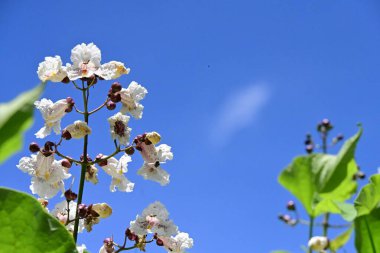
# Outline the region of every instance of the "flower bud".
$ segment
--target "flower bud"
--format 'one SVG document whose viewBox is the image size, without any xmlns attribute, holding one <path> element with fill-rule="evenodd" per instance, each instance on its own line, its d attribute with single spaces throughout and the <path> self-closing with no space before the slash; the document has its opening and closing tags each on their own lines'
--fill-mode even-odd
<svg viewBox="0 0 380 253">
<path fill-rule="evenodd" d="M 94 204 L 91 209 L 98 213 L 100 218 L 105 218 L 109 217 L 112 213 L 112 208 L 106 203 L 97 203 L 99 204 Z"/>
<path fill-rule="evenodd" d="M 108 162 L 106 161 L 108 160 L 105 160 L 97 162 L 99 166 L 104 167 L 102 166 L 106 166 Z M 101 160 L 103 158 L 103 154 L 98 154 L 95 159 L 95 163 L 97 160 Z"/>
<path fill-rule="evenodd" d="M 114 110 L 116 107 L 116 103 L 112 102 L 113 101 L 108 101 L 106 105 L 107 109 L 110 110 Z"/>
<path fill-rule="evenodd" d="M 125 153 L 129 155 L 133 155 L 135 151 L 133 147 L 134 146 L 129 146 L 131 147 L 128 147 L 125 149 Z"/>
<path fill-rule="evenodd" d="M 87 161 L 92 161 L 92 159 L 89 155 L 88 153 L 87 155 L 86 158 L 87 156 Z M 82 161 L 83 163 L 84 159 L 84 155 L 82 154 L 80 157 L 80 161 Z"/>
<path fill-rule="evenodd" d="M 154 132 L 150 132 L 146 134 L 145 138 L 151 142 L 151 143 L 155 145 L 155 143 L 156 145 L 159 141 L 160 143 L 161 137 L 158 133 L 153 131 Z"/>
<path fill-rule="evenodd" d="M 41 152 L 45 157 L 48 157 L 53 154 L 53 152 L 49 150 L 42 149 Z"/>
<path fill-rule="evenodd" d="M 313 250 L 318 251 L 322 251 L 327 249 L 329 245 L 329 241 L 327 237 L 319 236 L 315 236 L 311 238 L 308 243 L 308 247 Z"/>
<path fill-rule="evenodd" d="M 71 189 L 68 189 L 64 194 L 67 201 L 73 201 L 77 199 L 77 194 L 71 191 Z"/>
<path fill-rule="evenodd" d="M 44 148 L 46 151 L 53 151 L 53 147 L 56 145 L 52 142 L 50 141 L 47 141 L 46 143 L 45 141 Z"/>
<path fill-rule="evenodd" d="M 307 145 L 305 149 L 308 154 L 311 154 L 313 152 L 314 146 L 312 145 Z"/>
<path fill-rule="evenodd" d="M 296 207 L 294 201 L 289 201 L 287 204 L 287 209 L 290 211 L 295 211 L 296 209 Z"/>
<path fill-rule="evenodd" d="M 87 85 L 95 85 L 97 82 L 97 77 L 94 75 L 88 78 L 87 79 Z"/>
<path fill-rule="evenodd" d="M 65 110 L 66 113 L 70 113 L 73 109 L 73 107 L 67 107 Z"/>
<path fill-rule="evenodd" d="M 61 165 L 66 168 L 68 168 L 68 169 L 72 167 L 72 163 L 67 159 L 63 159 L 61 162 Z"/>
<path fill-rule="evenodd" d="M 66 76 L 61 82 L 66 84 L 70 82 L 70 79 Z"/>
<path fill-rule="evenodd" d="M 87 212 L 87 206 L 84 204 L 79 204 L 78 207 L 78 214 L 80 218 L 84 218 L 86 216 Z"/>
<path fill-rule="evenodd" d="M 120 93 L 115 93 L 110 95 L 110 100 L 115 103 L 119 102 L 121 101 L 121 97 Z"/>
<path fill-rule="evenodd" d="M 63 139 L 68 140 L 70 140 L 72 137 L 69 131 L 65 130 L 63 130 L 62 133 L 62 135 L 61 135 Z"/>
<path fill-rule="evenodd" d="M 163 241 L 159 238 L 156 239 L 156 244 L 159 246 L 163 246 L 164 245 Z"/>
<path fill-rule="evenodd" d="M 128 228 L 125 233 L 129 240 L 133 241 L 137 241 L 138 240 L 138 236 L 135 234 Z"/>
<path fill-rule="evenodd" d="M 36 142 L 32 142 L 31 144 L 30 142 L 29 149 L 29 150 L 33 153 L 40 151 L 40 147 L 39 146 Z"/>
<path fill-rule="evenodd" d="M 121 91 L 122 87 L 120 83 L 118 82 L 114 82 L 111 86 L 112 93 L 115 93 Z"/>
<path fill-rule="evenodd" d="M 72 138 L 76 138 L 77 139 L 82 138 L 87 135 L 91 133 L 91 129 L 86 122 L 78 120 L 71 124 L 69 125 L 64 129 L 69 132 Z"/>
</svg>

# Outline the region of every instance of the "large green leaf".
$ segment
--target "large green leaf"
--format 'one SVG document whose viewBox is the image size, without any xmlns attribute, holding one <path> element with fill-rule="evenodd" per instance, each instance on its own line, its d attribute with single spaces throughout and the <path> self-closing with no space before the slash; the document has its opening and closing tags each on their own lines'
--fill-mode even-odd
<svg viewBox="0 0 380 253">
<path fill-rule="evenodd" d="M 363 215 L 355 219 L 355 245 L 358 253 L 380 253 L 380 208 L 376 208 L 367 215 Z"/>
<path fill-rule="evenodd" d="M 329 247 L 332 252 L 335 252 L 346 244 L 349 240 L 351 236 L 353 229 L 352 225 L 351 227 L 346 230 L 346 231 L 339 235 L 337 237 L 330 241 L 329 245 L 330 245 Z"/>
<path fill-rule="evenodd" d="M 288 167 L 283 170 L 279 177 L 279 182 L 288 190 L 299 199 L 309 214 L 314 217 L 326 212 L 338 213 L 342 214 L 347 212 L 348 208 L 351 209 L 346 217 L 353 218 L 352 207 L 345 206 L 342 210 L 343 202 L 350 198 L 357 188 L 357 183 L 352 178 L 357 171 L 357 166 L 354 160 L 354 152 L 358 141 L 362 133 L 362 128 L 360 127 L 357 133 L 345 142 L 340 151 L 337 155 L 317 154 L 296 157 Z"/>
<path fill-rule="evenodd" d="M 358 214 L 355 220 L 355 245 L 359 253 L 371 253 L 380 252 L 380 209 L 379 205 L 380 201 L 380 175 L 373 175 L 370 179 L 370 183 L 363 187 L 355 201 L 355 206 L 357 210 Z"/>
<path fill-rule="evenodd" d="M 57 219 L 48 214 L 38 201 L 31 196 L 27 194 L 4 188 L 0 188 L 0 250 L 1 252 L 46 253 L 66 253 L 77 252 L 75 244 L 72 235 L 68 232 L 64 226 L 59 223 Z"/>
<path fill-rule="evenodd" d="M 21 149 L 23 145 L 23 133 L 32 125 L 33 121 L 33 115 L 34 107 L 33 103 L 38 99 L 44 88 L 44 84 L 41 84 L 31 90 L 21 94 L 11 101 L 7 103 L 0 104 L 0 164 L 6 160 L 10 156 Z"/>
<path fill-rule="evenodd" d="M 374 209 L 377 207 L 380 201 L 380 174 L 377 174 L 370 177 L 370 183 L 366 185 L 362 188 L 355 201 L 355 207 L 357 210 L 358 214 L 357 216 L 367 215 L 368 214 Z"/>
</svg>

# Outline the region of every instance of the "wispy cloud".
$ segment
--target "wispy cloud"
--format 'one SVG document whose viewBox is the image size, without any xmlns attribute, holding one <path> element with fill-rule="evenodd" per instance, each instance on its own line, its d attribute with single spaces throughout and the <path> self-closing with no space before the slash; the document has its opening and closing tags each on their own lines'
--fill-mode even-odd
<svg viewBox="0 0 380 253">
<path fill-rule="evenodd" d="M 211 137 L 214 143 L 218 146 L 223 146 L 228 143 L 235 134 L 254 123 L 263 107 L 266 105 L 270 97 L 270 91 L 268 86 L 264 84 L 252 84 L 254 85 L 247 86 L 240 89 L 228 96 L 221 106 L 215 122 L 216 122 L 212 129 Z"/>
</svg>

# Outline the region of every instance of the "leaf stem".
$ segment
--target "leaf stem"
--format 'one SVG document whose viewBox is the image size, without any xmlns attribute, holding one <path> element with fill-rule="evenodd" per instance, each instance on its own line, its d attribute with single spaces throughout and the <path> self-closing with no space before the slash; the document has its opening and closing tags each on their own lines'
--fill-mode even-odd
<svg viewBox="0 0 380 253">
<path fill-rule="evenodd" d="M 81 165 L 81 173 L 79 189 L 78 194 L 78 198 L 76 212 L 75 220 L 74 229 L 73 235 L 75 243 L 77 242 L 77 238 L 79 223 L 78 214 L 79 216 L 78 210 L 79 206 L 82 202 L 82 198 L 84 189 L 85 176 L 88 164 L 87 155 L 88 140 L 88 136 L 87 134 L 84 138 L 83 147 L 83 161 Z M 84 105 L 84 120 L 88 125 L 89 117 L 88 108 L 88 104 L 89 90 L 84 87 L 84 82 L 82 79 L 82 93 Z"/>
<path fill-rule="evenodd" d="M 309 227 L 309 240 L 313 237 L 313 233 L 314 221 L 314 216 L 313 218 L 310 214 L 309 219 L 310 220 Z M 310 247 L 308 251 L 310 253 L 312 253 L 312 249 Z"/>
</svg>

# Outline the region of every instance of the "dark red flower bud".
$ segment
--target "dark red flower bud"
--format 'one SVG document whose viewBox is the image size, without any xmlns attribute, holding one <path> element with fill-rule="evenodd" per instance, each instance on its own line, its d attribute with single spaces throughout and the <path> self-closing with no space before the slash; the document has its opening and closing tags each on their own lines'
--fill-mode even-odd
<svg viewBox="0 0 380 253">
<path fill-rule="evenodd" d="M 287 208 L 289 211 L 293 211 L 296 210 L 295 202 L 293 201 L 289 201 L 287 204 Z"/>
<path fill-rule="evenodd" d="M 115 93 L 110 95 L 110 99 L 111 101 L 116 103 L 121 101 L 121 97 L 120 93 Z"/>
<path fill-rule="evenodd" d="M 163 241 L 159 238 L 156 239 L 156 244 L 159 246 L 163 246 L 164 245 Z"/>
<path fill-rule="evenodd" d="M 87 212 L 87 206 L 85 204 L 81 204 L 79 205 L 78 206 L 78 214 L 80 218 L 84 218 L 86 216 Z"/>
<path fill-rule="evenodd" d="M 66 76 L 61 82 L 66 84 L 70 82 L 70 79 Z"/>
<path fill-rule="evenodd" d="M 68 189 L 64 194 L 67 201 L 73 201 L 77 199 L 77 194 L 71 191 L 71 189 Z"/>
<path fill-rule="evenodd" d="M 53 151 L 53 147 L 56 145 L 52 142 L 50 141 L 47 141 L 46 143 L 45 141 L 44 148 L 46 151 Z"/>
<path fill-rule="evenodd" d="M 90 161 L 92 161 L 92 159 L 87 153 L 87 159 L 88 163 Z M 84 158 L 83 153 L 80 157 L 80 161 L 84 161 Z"/>
<path fill-rule="evenodd" d="M 32 153 L 34 153 L 40 151 L 40 148 L 38 144 L 34 142 L 32 142 L 31 144 L 30 142 L 29 149 Z"/>
<path fill-rule="evenodd" d="M 99 166 L 103 167 L 101 166 L 106 166 L 108 162 L 106 161 L 108 160 L 105 160 L 97 162 Z M 96 157 L 95 161 L 102 159 L 104 155 L 102 154 L 98 154 Z"/>
<path fill-rule="evenodd" d="M 137 241 L 138 240 L 138 236 L 136 235 L 128 228 L 125 233 L 129 240 L 133 241 Z"/>
<path fill-rule="evenodd" d="M 69 107 L 65 109 L 65 111 L 66 113 L 70 113 L 73 109 L 73 107 Z"/>
<path fill-rule="evenodd" d="M 135 151 L 135 150 L 131 145 L 130 147 L 128 147 L 125 149 L 125 153 L 129 155 L 133 155 Z"/>
<path fill-rule="evenodd" d="M 68 169 L 72 167 L 72 163 L 67 159 L 63 159 L 61 162 L 61 165 L 64 167 L 68 168 Z"/>
<path fill-rule="evenodd" d="M 115 93 L 121 91 L 122 87 L 120 83 L 118 82 L 114 82 L 111 86 L 112 93 Z"/>
<path fill-rule="evenodd" d="M 70 140 L 72 137 L 69 131 L 65 130 L 63 130 L 62 133 L 62 135 L 61 135 L 63 139 L 68 140 Z"/>
<path fill-rule="evenodd" d="M 94 75 L 90 77 L 87 79 L 87 85 L 93 85 L 97 83 L 97 77 Z"/>
<path fill-rule="evenodd" d="M 116 107 L 116 103 L 112 102 L 113 101 L 108 101 L 106 105 L 107 109 L 110 110 L 114 110 Z"/>
</svg>

